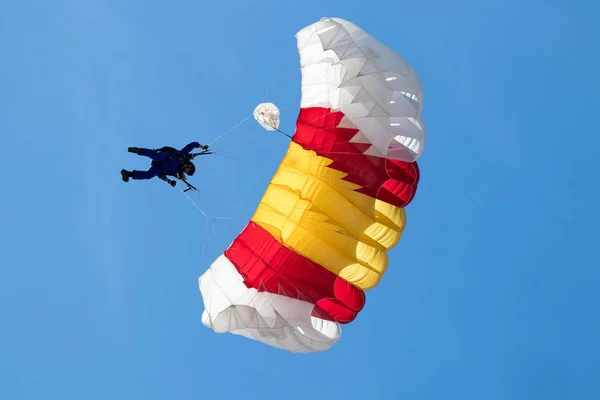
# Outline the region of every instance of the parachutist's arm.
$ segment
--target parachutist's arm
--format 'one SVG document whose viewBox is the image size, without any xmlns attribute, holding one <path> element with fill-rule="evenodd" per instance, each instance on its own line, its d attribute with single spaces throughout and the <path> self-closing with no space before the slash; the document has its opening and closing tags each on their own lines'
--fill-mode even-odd
<svg viewBox="0 0 600 400">
<path fill-rule="evenodd" d="M 181 152 L 187 154 L 194 149 L 197 148 L 201 147 L 200 143 L 198 142 L 191 142 L 182 149 Z"/>
<path fill-rule="evenodd" d="M 166 175 L 162 174 L 158 176 L 160 179 L 168 183 L 170 183 L 170 180 Z"/>
<path fill-rule="evenodd" d="M 166 175 L 162 174 L 163 175 L 159 175 L 159 178 L 169 184 L 170 186 L 175 187 L 176 185 L 176 181 L 174 180 L 170 180 Z"/>
</svg>

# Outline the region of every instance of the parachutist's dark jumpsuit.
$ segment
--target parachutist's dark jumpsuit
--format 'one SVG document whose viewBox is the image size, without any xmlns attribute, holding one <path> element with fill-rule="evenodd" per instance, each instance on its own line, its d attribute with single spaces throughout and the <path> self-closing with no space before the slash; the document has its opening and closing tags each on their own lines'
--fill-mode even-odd
<svg viewBox="0 0 600 400">
<path fill-rule="evenodd" d="M 195 148 L 201 147 L 198 142 L 191 142 L 178 152 L 168 153 L 162 152 L 155 150 L 142 148 L 138 150 L 137 154 L 141 156 L 145 156 L 152 159 L 151 167 L 147 171 L 135 170 L 132 171 L 131 178 L 137 180 L 144 180 L 151 179 L 157 176 L 162 179 L 166 179 L 166 175 L 176 176 L 182 166 L 182 159 L 180 155 L 187 154 Z"/>
</svg>

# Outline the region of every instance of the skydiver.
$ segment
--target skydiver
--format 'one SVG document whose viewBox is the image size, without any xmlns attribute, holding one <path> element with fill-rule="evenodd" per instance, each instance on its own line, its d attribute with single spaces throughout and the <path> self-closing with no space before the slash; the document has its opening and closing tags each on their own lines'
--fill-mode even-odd
<svg viewBox="0 0 600 400">
<path fill-rule="evenodd" d="M 147 171 L 136 170 L 128 171 L 124 169 L 121 170 L 122 180 L 127 183 L 130 178 L 137 180 L 147 180 L 158 177 L 175 188 L 176 181 L 168 178 L 167 175 L 174 176 L 178 179 L 185 181 L 187 180 L 186 174 L 192 176 L 195 172 L 195 165 L 190 161 L 194 159 L 195 155 L 189 153 L 195 148 L 200 148 L 206 151 L 210 147 L 207 145 L 202 145 L 198 142 L 191 142 L 180 150 L 166 146 L 156 150 L 136 147 L 129 147 L 128 152 L 148 157 L 152 159 L 151 166 Z"/>
</svg>

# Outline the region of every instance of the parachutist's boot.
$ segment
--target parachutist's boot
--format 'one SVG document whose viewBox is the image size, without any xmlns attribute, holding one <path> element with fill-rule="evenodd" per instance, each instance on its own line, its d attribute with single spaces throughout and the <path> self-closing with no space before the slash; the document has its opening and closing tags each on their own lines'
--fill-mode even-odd
<svg viewBox="0 0 600 400">
<path fill-rule="evenodd" d="M 128 182 L 130 177 L 134 176 L 133 175 L 133 172 L 130 172 L 124 169 L 121 170 L 122 179 L 124 182 Z"/>
<path fill-rule="evenodd" d="M 129 147 L 128 150 L 128 152 L 135 153 L 135 154 L 139 154 L 141 151 L 141 149 L 137 147 Z"/>
</svg>

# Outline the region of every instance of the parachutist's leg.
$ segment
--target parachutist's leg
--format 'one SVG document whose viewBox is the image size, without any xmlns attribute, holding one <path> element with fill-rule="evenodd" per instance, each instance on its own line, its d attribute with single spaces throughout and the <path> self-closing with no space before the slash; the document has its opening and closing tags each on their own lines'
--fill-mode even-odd
<svg viewBox="0 0 600 400">
<path fill-rule="evenodd" d="M 150 149 L 140 148 L 137 153 L 137 154 L 141 156 L 145 156 L 157 161 L 163 161 L 166 157 L 167 159 L 167 154 L 159 152 L 155 150 Z"/>
<path fill-rule="evenodd" d="M 130 177 L 135 180 L 146 180 L 151 179 L 157 176 L 161 173 L 161 169 L 160 168 L 156 166 L 152 166 L 152 167 L 147 170 L 148 171 L 135 170 L 130 173 Z"/>
<path fill-rule="evenodd" d="M 124 169 L 121 170 L 122 179 L 124 182 L 128 182 L 130 177 L 132 176 L 132 174 L 131 172 Z"/>
</svg>

